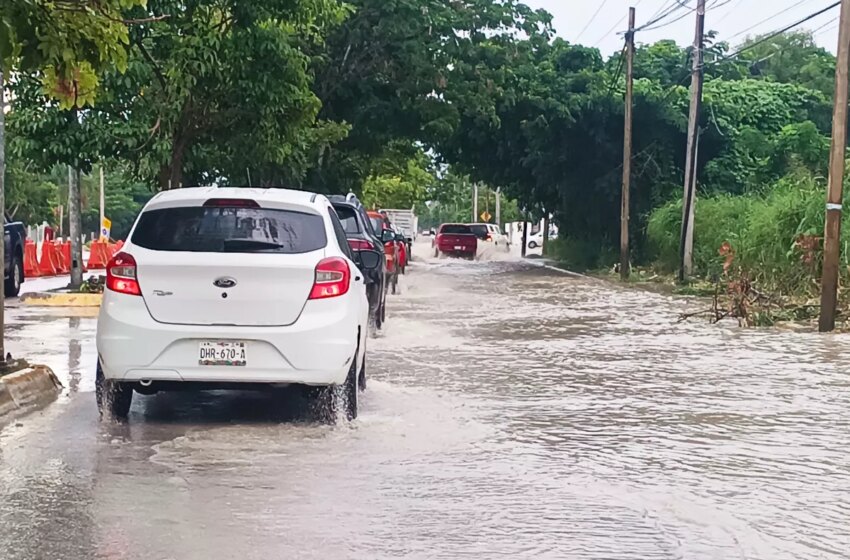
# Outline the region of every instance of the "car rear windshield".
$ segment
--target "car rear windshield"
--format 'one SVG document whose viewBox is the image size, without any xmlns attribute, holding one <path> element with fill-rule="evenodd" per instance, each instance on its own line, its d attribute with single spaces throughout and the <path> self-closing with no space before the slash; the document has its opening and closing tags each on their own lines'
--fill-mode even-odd
<svg viewBox="0 0 850 560">
<path fill-rule="evenodd" d="M 380 235 L 383 229 L 383 219 L 379 217 L 374 217 L 370 216 L 369 218 L 373 229 L 376 234 Z"/>
<path fill-rule="evenodd" d="M 142 214 L 132 235 L 132 243 L 149 250 L 224 253 L 275 253 L 296 254 L 314 251 L 325 247 L 327 243 L 323 218 L 317 215 L 288 210 L 274 209 L 218 207 L 179 207 L 147 211 Z"/>
<path fill-rule="evenodd" d="M 486 238 L 489 233 L 487 225 L 470 225 L 469 227 L 472 233 L 474 233 L 477 237 L 482 238 Z"/>
<path fill-rule="evenodd" d="M 440 233 L 445 234 L 471 234 L 472 232 L 471 227 L 466 225 L 452 224 L 441 226 Z"/>
<path fill-rule="evenodd" d="M 341 205 L 339 206 L 334 206 L 344 230 L 346 234 L 353 233 L 360 233 L 361 231 L 358 220 L 357 219 L 356 212 L 352 207 Z"/>
</svg>

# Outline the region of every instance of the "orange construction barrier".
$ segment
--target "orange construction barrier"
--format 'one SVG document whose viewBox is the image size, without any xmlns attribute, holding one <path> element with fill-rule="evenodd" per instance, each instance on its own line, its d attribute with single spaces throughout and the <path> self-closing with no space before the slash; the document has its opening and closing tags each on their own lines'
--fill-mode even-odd
<svg viewBox="0 0 850 560">
<path fill-rule="evenodd" d="M 25 241 L 24 250 L 24 276 L 27 278 L 32 278 L 40 276 L 39 265 L 37 257 L 37 248 L 35 242 L 29 239 Z"/>
<path fill-rule="evenodd" d="M 57 273 L 60 274 L 68 274 L 71 268 L 70 257 L 70 242 L 66 242 L 68 246 L 67 255 L 65 252 L 65 244 L 58 240 L 54 242 L 54 250 Z"/>
<path fill-rule="evenodd" d="M 58 274 L 56 253 L 55 246 L 52 241 L 44 241 L 42 244 L 41 258 L 39 260 L 39 270 L 42 276 L 53 276 Z"/>
<path fill-rule="evenodd" d="M 91 242 L 89 260 L 87 266 L 88 269 L 104 269 L 112 256 L 107 243 L 99 240 L 96 240 Z"/>
</svg>

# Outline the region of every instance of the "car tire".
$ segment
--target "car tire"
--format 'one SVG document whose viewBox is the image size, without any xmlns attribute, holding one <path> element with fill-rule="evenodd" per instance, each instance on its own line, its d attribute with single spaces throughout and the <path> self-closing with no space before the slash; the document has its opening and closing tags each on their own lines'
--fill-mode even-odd
<svg viewBox="0 0 850 560">
<path fill-rule="evenodd" d="M 340 407 L 342 406 L 347 420 L 352 420 L 357 417 L 358 411 L 359 376 L 357 370 L 356 354 L 343 385 L 339 386 L 335 385 L 319 388 L 317 398 L 317 410 L 321 419 L 331 424 L 336 423 Z"/>
<path fill-rule="evenodd" d="M 383 301 L 381 305 L 380 312 L 381 324 L 383 325 L 386 321 L 386 292 L 384 292 L 383 299 Z"/>
<path fill-rule="evenodd" d="M 365 391 L 367 386 L 366 363 L 366 358 L 364 354 L 360 370 L 358 382 L 358 387 L 361 392 Z"/>
<path fill-rule="evenodd" d="M 439 249 L 435 249 L 434 256 L 435 258 L 439 258 L 440 257 L 440 253 Z"/>
<path fill-rule="evenodd" d="M 528 243 L 528 247 L 532 249 L 538 248 L 536 247 L 538 246 L 537 243 L 535 241 L 531 241 Z"/>
<path fill-rule="evenodd" d="M 6 297 L 16 297 L 19 295 L 24 277 L 24 273 L 22 260 L 19 255 L 15 253 L 10 264 L 10 274 L 4 285 L 4 292 Z"/>
<path fill-rule="evenodd" d="M 98 408 L 101 418 L 127 419 L 132 402 L 133 390 L 127 383 L 118 382 L 106 379 L 103 373 L 100 363 L 98 362 L 96 374 L 96 399 Z"/>
<path fill-rule="evenodd" d="M 397 294 L 398 277 L 397 273 L 393 278 L 391 285 L 391 290 L 393 295 Z"/>
</svg>

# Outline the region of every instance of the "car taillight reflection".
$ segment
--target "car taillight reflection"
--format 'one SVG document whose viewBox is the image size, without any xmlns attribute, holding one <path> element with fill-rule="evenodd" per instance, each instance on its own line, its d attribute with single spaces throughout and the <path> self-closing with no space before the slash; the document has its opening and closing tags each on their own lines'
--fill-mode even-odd
<svg viewBox="0 0 850 560">
<path fill-rule="evenodd" d="M 373 244 L 367 240 L 357 239 L 348 239 L 348 243 L 350 248 L 354 251 L 367 250 L 374 250 L 375 248 Z"/>
<path fill-rule="evenodd" d="M 122 252 L 117 254 L 111 259 L 107 265 L 107 277 L 106 286 L 109 290 L 126 295 L 141 296 L 140 286 L 137 279 L 137 264 L 133 256 L 127 253 Z"/>
<path fill-rule="evenodd" d="M 311 290 L 309 298 L 311 300 L 337 297 L 345 294 L 349 290 L 350 280 L 350 270 L 346 260 L 339 257 L 332 257 L 321 260 L 316 267 L 314 284 Z"/>
</svg>

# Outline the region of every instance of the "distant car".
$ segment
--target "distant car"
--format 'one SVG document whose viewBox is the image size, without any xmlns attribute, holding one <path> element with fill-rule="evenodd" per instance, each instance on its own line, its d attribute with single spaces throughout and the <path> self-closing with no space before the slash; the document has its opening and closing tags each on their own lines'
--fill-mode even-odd
<svg viewBox="0 0 850 560">
<path fill-rule="evenodd" d="M 493 244 L 495 246 L 505 250 L 509 250 L 510 244 L 508 238 L 500 229 L 497 225 L 486 223 L 478 223 L 474 224 L 468 224 L 480 242 Z"/>
<path fill-rule="evenodd" d="M 380 254 L 374 251 L 351 251 L 337 213 L 325 196 L 294 190 L 239 188 L 185 188 L 160 192 L 145 205 L 122 249 L 107 265 L 105 290 L 97 325 L 96 401 L 101 414 L 127 417 L 134 392 L 152 394 L 162 390 L 202 388 L 261 388 L 292 383 L 310 388 L 324 413 L 333 417 L 340 407 L 349 419 L 358 416 L 358 391 L 365 385 L 366 347 L 369 309 L 363 272 L 380 266 Z"/>
<path fill-rule="evenodd" d="M 395 231 L 399 258 L 399 269 L 401 274 L 405 274 L 405 272 L 409 259 L 410 252 L 408 243 L 408 239 L 404 233 L 395 228 L 394 229 L 394 233 Z"/>
<path fill-rule="evenodd" d="M 367 281 L 367 292 L 370 308 L 370 317 L 375 326 L 380 329 L 386 319 L 386 295 L 387 291 L 386 276 L 385 248 L 379 232 L 375 233 L 366 210 L 354 194 L 347 195 L 332 195 L 328 197 L 337 212 L 346 235 L 351 251 L 374 250 L 381 254 L 382 264 L 378 267 L 368 271 L 364 271 Z"/>
<path fill-rule="evenodd" d="M 26 238 L 26 231 L 22 222 L 13 220 L 6 214 L 4 224 L 5 234 L 4 293 L 6 297 L 14 297 L 18 295 L 25 279 L 24 272 L 24 245 Z"/>
<path fill-rule="evenodd" d="M 542 246 L 544 242 L 543 238 L 543 234 L 542 230 L 535 234 L 528 237 L 527 244 L 528 248 L 534 249 Z M 551 230 L 548 239 L 551 240 L 557 239 L 557 233 Z"/>
<path fill-rule="evenodd" d="M 463 224 L 442 224 L 438 230 L 433 243 L 435 258 L 444 255 L 457 256 L 470 259 L 474 259 L 477 252 L 478 240 L 469 225 Z"/>
<path fill-rule="evenodd" d="M 376 233 L 380 232 L 381 238 L 384 244 L 385 251 L 386 271 L 386 284 L 392 291 L 392 293 L 396 293 L 399 273 L 398 264 L 399 259 L 396 235 L 387 216 L 375 211 L 369 211 L 367 213 L 373 229 Z"/>
</svg>

